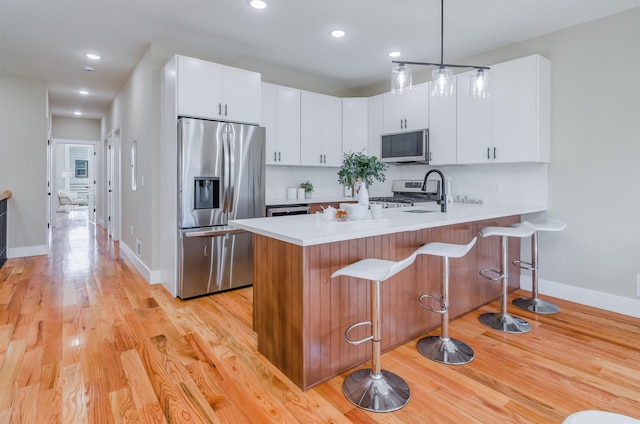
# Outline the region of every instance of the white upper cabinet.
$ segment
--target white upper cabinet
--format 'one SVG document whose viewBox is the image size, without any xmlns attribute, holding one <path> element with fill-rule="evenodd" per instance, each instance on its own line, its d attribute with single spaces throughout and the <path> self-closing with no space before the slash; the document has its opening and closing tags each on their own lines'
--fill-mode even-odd
<svg viewBox="0 0 640 424">
<path fill-rule="evenodd" d="M 254 124 L 258 124 L 260 120 L 260 74 L 184 56 L 178 56 L 177 65 L 177 93 L 178 115 L 211 119 L 217 119 Z"/>
<path fill-rule="evenodd" d="M 223 84 L 222 113 L 223 119 L 235 122 L 252 123 L 257 125 L 260 121 L 260 92 L 261 74 L 232 67 L 223 66 Z"/>
<path fill-rule="evenodd" d="M 440 165 L 455 164 L 457 161 L 456 157 L 457 151 L 457 100 L 456 102 L 457 88 L 454 77 L 454 91 L 453 95 L 445 96 L 435 96 L 429 91 L 429 164 L 434 165 Z"/>
<path fill-rule="evenodd" d="M 342 98 L 342 152 L 362 152 L 367 153 L 368 137 L 368 98 Z"/>
<path fill-rule="evenodd" d="M 300 165 L 300 91 L 301 90 L 262 82 L 261 99 L 261 121 L 260 125 L 266 128 L 266 165 Z"/>
<path fill-rule="evenodd" d="M 325 166 L 340 167 L 342 160 L 342 102 L 341 98 L 301 90 L 301 165 L 312 166 Z"/>
<path fill-rule="evenodd" d="M 550 162 L 550 61 L 539 55 L 534 55 L 498 64 L 491 67 L 493 91 L 493 145 L 495 157 L 491 154 L 493 162 Z"/>
<path fill-rule="evenodd" d="M 384 94 L 380 94 L 375 96 L 369 97 L 368 102 L 368 154 L 380 158 L 381 154 L 381 136 L 384 132 L 383 124 L 384 118 Z"/>
<path fill-rule="evenodd" d="M 177 93 L 178 115 L 185 116 L 210 119 L 219 117 L 219 107 L 222 101 L 222 65 L 188 57 L 182 56 L 177 56 Z"/>
<path fill-rule="evenodd" d="M 456 93 L 457 105 L 457 164 L 468 164 L 485 163 L 493 161 L 492 157 L 493 151 L 492 128 L 493 124 L 492 115 L 492 96 L 480 99 L 471 97 L 469 93 L 470 87 L 470 77 L 477 72 L 475 70 L 457 75 L 457 89 Z"/>
<path fill-rule="evenodd" d="M 428 128 L 429 122 L 429 83 L 424 83 L 413 86 L 411 93 L 399 94 L 384 93 L 384 133 L 391 133 L 423 129 Z"/>
</svg>

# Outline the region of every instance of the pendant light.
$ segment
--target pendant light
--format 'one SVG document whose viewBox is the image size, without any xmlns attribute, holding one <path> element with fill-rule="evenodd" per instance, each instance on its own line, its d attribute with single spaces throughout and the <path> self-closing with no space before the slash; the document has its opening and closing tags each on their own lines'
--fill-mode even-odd
<svg viewBox="0 0 640 424">
<path fill-rule="evenodd" d="M 398 94 L 406 93 L 411 91 L 412 83 L 412 73 L 411 69 L 406 67 L 407 64 L 415 65 L 434 66 L 439 67 L 432 72 L 432 95 L 439 96 L 447 96 L 453 94 L 453 74 L 452 70 L 447 68 L 477 68 L 476 74 L 471 75 L 470 88 L 470 95 L 477 98 L 484 98 L 490 96 L 491 86 L 489 67 L 470 65 L 463 65 L 445 64 L 443 57 L 444 13 L 444 0 L 441 0 L 441 36 L 440 63 L 434 63 L 403 61 L 391 61 L 397 65 L 392 68 L 391 81 L 391 93 Z"/>
</svg>

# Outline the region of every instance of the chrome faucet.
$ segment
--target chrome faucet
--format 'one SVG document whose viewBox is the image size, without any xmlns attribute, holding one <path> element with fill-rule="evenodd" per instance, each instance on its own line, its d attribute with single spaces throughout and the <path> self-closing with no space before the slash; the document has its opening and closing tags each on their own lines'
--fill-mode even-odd
<svg viewBox="0 0 640 424">
<path fill-rule="evenodd" d="M 440 177 L 440 184 L 438 188 L 438 194 L 437 192 L 438 198 L 437 202 L 441 207 L 441 212 L 446 212 L 447 205 L 445 189 L 445 178 L 442 172 L 436 169 L 432 169 L 426 173 L 422 187 L 422 191 L 426 191 L 427 185 L 427 179 L 431 173 L 437 173 Z"/>
</svg>

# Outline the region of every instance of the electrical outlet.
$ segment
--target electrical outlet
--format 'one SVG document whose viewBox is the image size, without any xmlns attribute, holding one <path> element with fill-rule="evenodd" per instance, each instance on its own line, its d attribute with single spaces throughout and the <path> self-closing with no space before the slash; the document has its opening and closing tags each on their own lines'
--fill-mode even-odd
<svg viewBox="0 0 640 424">
<path fill-rule="evenodd" d="M 134 233 L 134 227 L 135 226 L 131 225 L 130 230 L 130 235 L 132 235 L 133 237 Z"/>
<path fill-rule="evenodd" d="M 500 182 L 493 182 L 489 184 L 489 191 L 492 193 L 501 193 L 502 191 L 502 186 Z"/>
<path fill-rule="evenodd" d="M 136 239 L 136 254 L 139 256 L 141 256 L 141 241 Z"/>
</svg>

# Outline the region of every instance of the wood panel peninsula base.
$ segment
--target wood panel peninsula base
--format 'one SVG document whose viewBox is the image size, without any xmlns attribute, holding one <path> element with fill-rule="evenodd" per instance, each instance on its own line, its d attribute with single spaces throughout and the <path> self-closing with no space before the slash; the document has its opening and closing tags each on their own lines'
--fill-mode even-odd
<svg viewBox="0 0 640 424">
<path fill-rule="evenodd" d="M 465 244 L 478 234 L 478 229 L 488 225 L 507 226 L 520 221 L 520 215 L 504 217 L 332 242 L 303 246 L 256 233 L 254 237 L 254 326 L 258 340 L 258 350 L 304 391 L 370 359 L 370 344 L 354 346 L 344 341 L 343 333 L 348 326 L 357 322 L 368 321 L 370 316 L 369 282 L 347 277 L 329 278 L 334 271 L 363 258 L 400 260 L 425 243 L 434 241 Z M 420 255 L 414 264 L 382 284 L 382 350 L 389 350 L 426 333 L 440 324 L 440 315 L 428 312 L 417 304 L 418 296 L 425 293 L 438 295 L 441 276 L 441 258 Z M 465 257 L 451 260 L 450 289 L 450 317 L 458 317 L 499 298 L 502 287 L 479 276 L 478 270 L 489 267 L 500 269 L 500 239 L 495 237 L 484 239 L 479 237 L 477 244 Z M 514 290 L 519 287 L 520 268 L 509 266 L 509 289 Z M 519 258 L 520 240 L 509 240 L 509 261 Z M 356 339 L 366 336 L 369 330 L 366 326 L 353 331 L 351 337 Z"/>
</svg>

